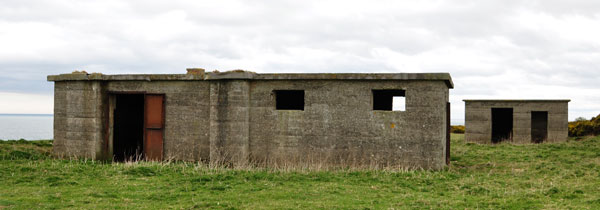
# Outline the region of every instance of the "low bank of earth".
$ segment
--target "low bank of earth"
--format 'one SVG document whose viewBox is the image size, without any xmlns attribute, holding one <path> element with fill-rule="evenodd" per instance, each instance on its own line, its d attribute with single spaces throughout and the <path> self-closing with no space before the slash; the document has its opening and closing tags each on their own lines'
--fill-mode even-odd
<svg viewBox="0 0 600 210">
<path fill-rule="evenodd" d="M 212 169 L 202 164 L 186 163 L 137 163 L 115 164 L 81 160 L 55 160 L 50 157 L 51 141 L 0 141 L 0 208 L 30 209 L 35 208 L 100 208 L 104 209 L 127 208 L 161 209 L 168 208 L 224 208 L 229 209 L 248 208 L 252 209 L 261 208 L 331 208 L 370 209 L 407 208 L 464 209 L 487 208 L 600 209 L 600 137 L 589 137 L 556 144 L 522 145 L 501 144 L 497 145 L 479 145 L 464 142 L 463 135 L 452 135 L 452 165 L 443 171 L 414 171 L 404 172 L 363 170 L 305 171 L 277 171 L 261 169 L 238 170 L 230 169 Z"/>
</svg>

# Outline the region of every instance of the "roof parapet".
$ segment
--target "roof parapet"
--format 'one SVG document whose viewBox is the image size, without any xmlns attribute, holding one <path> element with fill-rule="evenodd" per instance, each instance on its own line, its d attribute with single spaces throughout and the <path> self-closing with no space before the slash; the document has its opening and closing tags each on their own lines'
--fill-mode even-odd
<svg viewBox="0 0 600 210">
<path fill-rule="evenodd" d="M 413 80 L 436 81 L 444 81 L 449 89 L 454 87 L 451 77 L 449 73 L 310 73 L 260 74 L 250 71 L 240 70 L 236 70 L 221 72 L 218 71 L 208 72 L 201 68 L 188 68 L 186 74 L 133 74 L 111 75 L 106 75 L 98 73 L 94 73 L 90 74 L 84 71 L 77 71 L 69 74 L 51 75 L 47 77 L 47 81 L 66 81 L 89 80 L 97 80 L 110 81 L 108 80 L 123 81 L 182 80 Z"/>
<path fill-rule="evenodd" d="M 568 99 L 465 99 L 462 101 L 467 102 L 522 102 L 520 103 L 527 102 L 569 102 L 572 100 Z"/>
<path fill-rule="evenodd" d="M 254 78 L 257 74 L 254 72 L 242 70 L 237 69 L 239 70 L 234 70 L 222 72 L 220 72 L 216 70 L 212 72 L 207 73 L 205 79 L 208 80 L 219 80 L 236 79 L 247 80 L 254 79 Z"/>
</svg>

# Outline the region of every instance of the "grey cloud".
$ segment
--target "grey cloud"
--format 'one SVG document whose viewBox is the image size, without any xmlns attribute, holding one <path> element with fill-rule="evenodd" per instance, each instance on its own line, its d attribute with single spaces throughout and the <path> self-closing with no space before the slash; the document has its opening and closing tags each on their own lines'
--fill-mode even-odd
<svg viewBox="0 0 600 210">
<path fill-rule="evenodd" d="M 573 98 L 571 119 L 600 109 L 600 99 L 586 96 L 589 92 L 600 91 L 596 84 L 600 74 L 600 41 L 584 34 L 600 21 L 600 2 L 578 0 L 574 1 L 543 0 L 479 1 L 382 1 L 378 2 L 282 1 L 241 1 L 235 0 L 202 2 L 184 1 L 79 1 L 8 0 L 0 2 L 0 25 L 8 26 L 0 29 L 0 38 L 7 36 L 16 39 L 0 43 L 19 43 L 12 50 L 0 49 L 0 92 L 52 93 L 51 83 L 45 82 L 45 75 L 85 69 L 91 72 L 116 73 L 182 73 L 186 67 L 201 67 L 211 70 L 245 69 L 262 72 L 450 72 L 457 87 L 452 91 L 453 119 L 463 119 L 461 98 L 540 97 L 540 91 L 556 98 Z M 586 94 L 571 94 L 563 90 L 580 90 Z M 38 42 L 43 46 L 29 45 Z"/>
</svg>

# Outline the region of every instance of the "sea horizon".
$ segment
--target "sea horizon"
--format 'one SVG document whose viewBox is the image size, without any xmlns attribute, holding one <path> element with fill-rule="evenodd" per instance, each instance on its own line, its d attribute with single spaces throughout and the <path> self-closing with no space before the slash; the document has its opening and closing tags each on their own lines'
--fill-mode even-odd
<svg viewBox="0 0 600 210">
<path fill-rule="evenodd" d="M 0 113 L 1 116 L 51 116 L 55 115 L 53 113 L 47 114 L 41 114 L 33 113 L 35 114 L 29 113 Z"/>
<path fill-rule="evenodd" d="M 0 140 L 17 140 L 21 139 L 30 140 L 44 140 L 53 139 L 53 126 L 54 118 L 53 114 L 26 114 L 4 113 L 0 113 Z"/>
</svg>

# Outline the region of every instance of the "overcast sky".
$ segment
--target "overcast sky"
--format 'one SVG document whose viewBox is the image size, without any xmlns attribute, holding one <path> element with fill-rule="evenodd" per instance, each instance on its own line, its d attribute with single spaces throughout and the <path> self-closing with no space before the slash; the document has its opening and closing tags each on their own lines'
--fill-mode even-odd
<svg viewBox="0 0 600 210">
<path fill-rule="evenodd" d="M 569 114 L 570 120 L 581 116 L 589 118 L 600 113 L 600 1 L 586 0 L 549 0 L 529 1 L 525 0 L 419 1 L 287 1 L 283 0 L 265 1 L 222 0 L 218 1 L 163 1 L 143 0 L 133 1 L 111 0 L 92 1 L 76 0 L 1 0 L 0 5 L 0 113 L 53 113 L 53 84 L 46 81 L 46 75 L 71 72 L 76 69 L 109 74 L 126 73 L 184 73 L 187 67 L 200 67 L 210 70 L 244 69 L 260 73 L 273 72 L 317 73 L 321 72 L 386 73 L 413 72 L 450 72 L 456 87 L 450 91 L 453 123 L 462 123 L 464 118 L 464 99 L 491 99 L 498 98 L 571 99 Z"/>
</svg>

